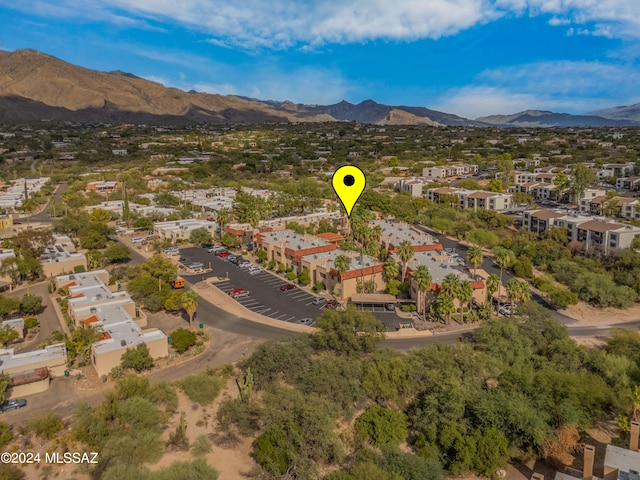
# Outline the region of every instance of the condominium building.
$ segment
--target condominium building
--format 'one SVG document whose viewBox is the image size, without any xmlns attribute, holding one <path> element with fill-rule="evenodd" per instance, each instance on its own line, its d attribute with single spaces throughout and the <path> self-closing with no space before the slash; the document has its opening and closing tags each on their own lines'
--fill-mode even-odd
<svg viewBox="0 0 640 480">
<path fill-rule="evenodd" d="M 306 256 L 336 250 L 336 244 L 314 235 L 302 235 L 290 230 L 283 230 L 267 232 L 261 232 L 255 235 L 256 248 L 263 250 L 267 253 L 267 261 L 275 260 L 275 262 L 284 264 L 288 268 L 292 268 L 297 272 L 302 271 L 302 258 Z"/>
<path fill-rule="evenodd" d="M 87 268 L 87 261 L 85 255 L 76 251 L 76 247 L 68 236 L 56 235 L 54 238 L 54 244 L 46 247 L 40 258 L 44 276 L 51 277 L 70 272 L 74 272 L 76 268 L 80 268 L 84 270 Z"/>
<path fill-rule="evenodd" d="M 192 231 L 198 229 L 203 228 L 210 232 L 211 236 L 214 237 L 218 234 L 218 224 L 215 222 L 207 220 L 195 219 L 185 219 L 187 220 L 182 220 L 159 222 L 154 223 L 154 233 L 159 239 L 180 240 L 189 239 Z"/>
<path fill-rule="evenodd" d="M 121 290 L 121 284 L 109 285 L 109 273 L 105 270 L 98 270 L 78 274 L 59 276 L 55 279 L 56 288 L 67 288 L 70 295 L 68 311 L 77 328 L 96 328 L 100 333 L 100 339 L 92 345 L 91 360 L 99 376 L 108 374 L 116 366 L 120 364 L 122 355 L 130 348 L 134 348 L 141 343 L 147 344 L 150 354 L 154 359 L 168 356 L 168 347 L 167 336 L 161 330 L 155 329 L 142 330 L 147 324 L 146 315 L 139 309 L 126 291 Z"/>
<path fill-rule="evenodd" d="M 442 187 L 444 188 L 435 188 L 427 190 L 427 198 L 432 202 L 440 203 L 441 197 L 445 195 L 452 195 L 458 197 L 458 207 L 462 209 L 478 209 L 499 211 L 508 209 L 512 207 L 512 194 L 508 193 L 500 193 L 477 190 L 471 190 L 456 188 Z"/>
<path fill-rule="evenodd" d="M 404 222 L 400 222 L 388 219 L 372 220 L 369 225 L 371 229 L 375 229 L 376 227 L 380 227 L 380 236 L 381 248 L 391 253 L 397 251 L 400 244 L 404 241 L 409 242 L 415 252 L 426 251 L 434 251 L 443 250 L 442 246 L 436 238 L 429 234 L 421 231 Z"/>
<path fill-rule="evenodd" d="M 316 270 L 329 292 L 334 292 L 336 297 L 341 300 L 347 300 L 362 289 L 361 287 L 367 282 L 371 283 L 372 287 L 368 293 L 378 293 L 383 292 L 386 287 L 386 283 L 383 275 L 384 269 L 384 263 L 372 256 L 359 254 L 349 258 L 349 264 L 347 270 L 341 274 L 335 267 L 335 259 L 328 259 L 318 265 Z"/>
<path fill-rule="evenodd" d="M 568 214 L 560 211 L 546 210 L 526 211 L 523 216 L 523 226 L 531 232 L 541 233 L 555 227 L 566 228 L 568 241 L 581 241 L 584 249 L 589 250 L 595 248 L 602 249 L 606 255 L 615 249 L 629 248 L 634 238 L 640 238 L 640 227 L 618 223 L 609 218 L 573 213 Z"/>
</svg>

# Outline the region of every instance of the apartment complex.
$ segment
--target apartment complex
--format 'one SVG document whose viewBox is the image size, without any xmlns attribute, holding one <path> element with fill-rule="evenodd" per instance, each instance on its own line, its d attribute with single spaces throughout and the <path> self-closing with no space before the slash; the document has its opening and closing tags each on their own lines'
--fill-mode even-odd
<svg viewBox="0 0 640 480">
<path fill-rule="evenodd" d="M 168 344 L 167 337 L 161 330 L 155 329 L 142 330 L 147 324 L 146 315 L 139 309 L 126 291 L 121 291 L 119 284 L 109 285 L 109 273 L 104 269 L 78 274 L 59 276 L 55 279 L 56 289 L 64 287 L 68 289 L 70 295 L 68 311 L 77 328 L 94 328 L 100 332 L 100 340 L 92 345 L 91 358 L 93 365 L 100 376 L 109 374 L 114 367 L 120 364 L 122 354 L 128 349 L 144 343 L 148 346 L 150 354 L 154 359 L 168 356 Z"/>
<path fill-rule="evenodd" d="M 403 241 L 408 242 L 413 248 L 414 252 L 431 251 L 437 251 L 442 250 L 442 246 L 434 236 L 416 229 L 410 225 L 404 222 L 399 222 L 387 219 L 372 220 L 369 225 L 372 230 L 380 226 L 380 236 L 381 248 L 391 253 L 395 252 Z"/>
<path fill-rule="evenodd" d="M 476 165 L 460 163 L 451 163 L 441 166 L 433 166 L 425 167 L 422 172 L 422 176 L 427 178 L 438 179 L 453 177 L 466 176 L 475 174 L 478 170 L 478 166 Z"/>
<path fill-rule="evenodd" d="M 484 302 L 487 298 L 487 294 L 485 282 L 479 278 L 474 278 L 464 267 L 460 265 L 458 260 L 446 253 L 441 251 L 423 251 L 414 253 L 414 258 L 409 262 L 407 271 L 411 286 L 410 293 L 412 299 L 418 299 L 420 293 L 418 288 L 413 279 L 413 274 L 420 265 L 424 265 L 428 270 L 432 279 L 432 284 L 427 295 L 427 304 L 433 302 L 442 290 L 442 283 L 447 275 L 453 274 L 463 281 L 469 281 L 473 289 L 473 299 L 479 304 Z M 456 307 L 459 307 L 459 302 L 455 300 Z"/>
<path fill-rule="evenodd" d="M 440 188 L 434 188 L 427 190 L 427 197 L 431 202 L 440 203 L 443 196 L 453 196 L 457 197 L 458 201 L 457 207 L 461 209 L 480 209 L 497 211 L 509 209 L 513 206 L 511 193 L 500 193 L 477 190 L 470 190 L 458 188 L 446 187 Z"/>
<path fill-rule="evenodd" d="M 284 230 L 265 232 L 261 232 L 255 235 L 256 247 L 267 252 L 267 261 L 275 260 L 275 262 L 284 264 L 288 268 L 292 268 L 298 272 L 302 271 L 302 259 L 306 256 L 336 250 L 336 244 L 317 236 L 311 235 L 302 235 L 290 230 Z"/>
<path fill-rule="evenodd" d="M 0 208 L 11 209 L 16 209 L 20 207 L 25 199 L 25 193 L 28 195 L 40 191 L 47 183 L 51 179 L 48 177 L 40 177 L 38 178 L 25 178 L 12 181 L 9 185 L 3 185 L 0 192 Z"/>
<path fill-rule="evenodd" d="M 207 220 L 195 219 L 185 219 L 187 220 L 182 220 L 159 222 L 154 223 L 154 233 L 159 239 L 180 240 L 188 240 L 193 230 L 203 228 L 210 232 L 211 236 L 214 237 L 218 235 L 218 224 L 215 222 Z"/>
<path fill-rule="evenodd" d="M 567 240 L 582 242 L 584 249 L 601 248 L 605 253 L 610 253 L 614 249 L 620 249 L 630 247 L 634 238 L 640 238 L 640 227 L 618 223 L 608 218 L 577 214 L 544 209 L 523 212 L 523 227 L 532 232 L 541 233 L 554 227 L 567 228 Z"/>
<path fill-rule="evenodd" d="M 336 297 L 340 300 L 347 300 L 359 292 L 361 286 L 368 282 L 372 284 L 372 286 L 368 293 L 374 293 L 383 292 L 387 286 L 383 275 L 384 269 L 384 263 L 374 257 L 367 255 L 361 255 L 351 251 L 357 255 L 349 257 L 349 264 L 347 270 L 341 274 L 335 267 L 335 261 L 329 259 L 317 266 L 317 270 L 318 274 L 322 279 L 328 291 L 335 292 Z"/>
</svg>

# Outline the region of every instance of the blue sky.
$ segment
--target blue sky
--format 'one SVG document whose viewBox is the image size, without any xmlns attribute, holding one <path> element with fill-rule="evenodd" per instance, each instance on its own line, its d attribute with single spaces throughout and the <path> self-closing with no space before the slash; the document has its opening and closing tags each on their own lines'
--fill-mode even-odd
<svg viewBox="0 0 640 480">
<path fill-rule="evenodd" d="M 640 0 L 167 0 L 0 0 L 0 50 L 32 48 L 91 69 L 126 71 L 163 84 L 184 89 L 306 103 L 330 104 L 345 100 L 355 103 L 368 99 L 387 104 L 422 106 L 474 118 L 482 115 L 513 113 L 530 108 L 577 113 L 640 102 Z"/>
</svg>

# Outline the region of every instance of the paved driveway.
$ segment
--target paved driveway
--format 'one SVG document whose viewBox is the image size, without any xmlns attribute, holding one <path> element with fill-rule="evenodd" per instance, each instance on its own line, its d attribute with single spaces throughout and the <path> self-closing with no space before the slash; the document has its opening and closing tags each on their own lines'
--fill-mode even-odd
<svg viewBox="0 0 640 480">
<path fill-rule="evenodd" d="M 185 263 L 196 261 L 203 263 L 206 267 L 211 266 L 212 272 L 184 277 L 193 283 L 213 276 L 226 278 L 227 280 L 215 283 L 216 287 L 226 293 L 237 288 L 242 288 L 250 294 L 236 301 L 250 310 L 262 315 L 279 320 L 294 323 L 304 318 L 316 319 L 324 307 L 324 303 L 316 306 L 312 302 L 316 296 L 297 287 L 286 291 L 281 291 L 280 287 L 289 283 L 280 277 L 268 271 L 264 271 L 252 276 L 247 269 L 243 269 L 210 253 L 201 248 L 188 248 L 180 250 L 180 255 L 185 258 Z"/>
</svg>

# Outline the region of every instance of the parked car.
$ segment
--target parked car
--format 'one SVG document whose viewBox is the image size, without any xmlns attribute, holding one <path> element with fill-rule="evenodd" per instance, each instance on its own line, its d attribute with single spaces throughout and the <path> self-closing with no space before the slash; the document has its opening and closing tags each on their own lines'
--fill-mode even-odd
<svg viewBox="0 0 640 480">
<path fill-rule="evenodd" d="M 239 262 L 238 265 L 240 268 L 244 268 L 246 269 L 251 268 L 252 264 L 247 260 L 246 259 Z"/>
<path fill-rule="evenodd" d="M 313 305 L 317 305 L 321 304 L 325 302 L 325 299 L 321 297 L 317 297 L 313 299 L 312 303 Z"/>
<path fill-rule="evenodd" d="M 202 248 L 209 249 L 214 247 L 215 246 L 211 243 L 204 243 L 203 245 L 202 243 Z"/>
<path fill-rule="evenodd" d="M 327 308 L 335 309 L 339 306 L 339 302 L 338 302 L 334 300 L 331 300 L 327 302 L 326 307 Z"/>
<path fill-rule="evenodd" d="M 507 316 L 511 315 L 511 309 L 510 305 L 505 305 L 501 307 L 500 307 L 498 311 L 501 314 L 505 316 Z"/>
<path fill-rule="evenodd" d="M 244 292 L 244 288 L 239 288 L 241 287 L 233 289 L 227 293 L 231 296 L 233 296 L 240 293 Z"/>
<path fill-rule="evenodd" d="M 216 254 L 222 252 L 226 250 L 224 246 L 218 245 L 219 246 L 215 246 L 207 250 L 209 253 L 213 253 Z"/>
<path fill-rule="evenodd" d="M 280 287 L 281 292 L 282 291 L 286 291 L 291 290 L 296 288 L 294 284 L 286 284 Z"/>
<path fill-rule="evenodd" d="M 243 291 L 245 292 L 241 292 L 233 296 L 232 298 L 236 299 L 243 298 L 249 296 L 249 292 L 247 291 Z"/>
<path fill-rule="evenodd" d="M 313 323 L 313 319 L 311 318 L 303 318 L 297 321 L 296 320 L 296 324 L 306 325 L 310 325 Z"/>
<path fill-rule="evenodd" d="M 390 311 L 394 311 L 395 309 L 395 304 L 391 303 L 388 303 L 384 305 L 385 309 L 385 310 Z"/>
<path fill-rule="evenodd" d="M 252 275 L 256 275 L 262 272 L 262 269 L 260 268 L 252 268 L 254 269 L 249 269 L 249 274 Z"/>
<path fill-rule="evenodd" d="M 222 259 L 227 259 L 229 255 L 228 252 L 224 251 L 217 253 L 217 256 Z"/>
<path fill-rule="evenodd" d="M 16 399 L 10 399 L 5 402 L 1 405 L 0 406 L 0 411 L 4 412 L 24 407 L 27 403 L 26 399 L 20 398 Z"/>
</svg>

